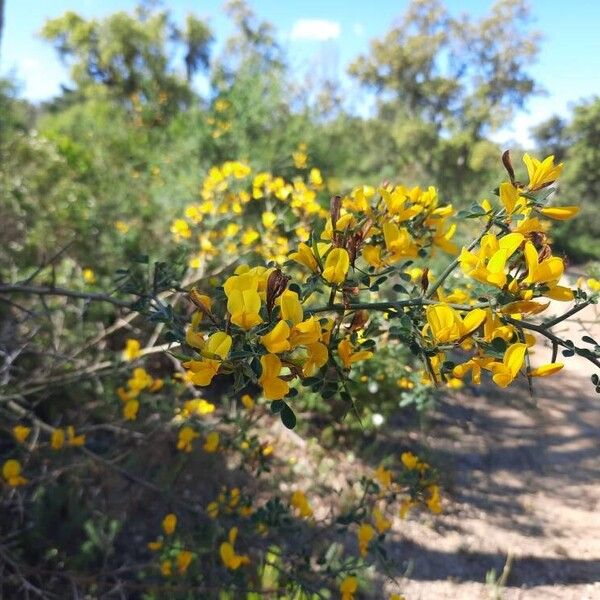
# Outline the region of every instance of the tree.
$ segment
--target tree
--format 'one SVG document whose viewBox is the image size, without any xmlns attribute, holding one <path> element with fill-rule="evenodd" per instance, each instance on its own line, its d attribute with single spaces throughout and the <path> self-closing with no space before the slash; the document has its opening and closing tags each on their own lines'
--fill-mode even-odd
<svg viewBox="0 0 600 600">
<path fill-rule="evenodd" d="M 543 151 L 547 155 L 551 154 L 555 156 L 556 161 L 561 162 L 564 158 L 568 150 L 569 142 L 567 129 L 568 123 L 566 119 L 555 115 L 534 127 L 532 130 L 532 134 L 536 147 Z"/>
<path fill-rule="evenodd" d="M 80 96 L 104 94 L 134 109 L 150 106 L 154 107 L 160 116 L 172 115 L 179 109 L 188 105 L 193 94 L 189 85 L 195 73 L 208 67 L 212 35 L 208 25 L 189 14 L 182 30 L 171 19 L 168 11 L 155 11 L 139 6 L 133 14 L 118 12 L 101 19 L 86 20 L 75 12 L 68 12 L 58 18 L 47 21 L 42 30 L 42 36 L 53 43 L 60 56 L 71 68 L 70 75 Z M 182 55 L 184 59 L 183 69 L 178 69 L 172 57 Z"/>
<path fill-rule="evenodd" d="M 598 204 L 600 196 L 600 96 L 577 105 L 574 109 L 572 121 L 567 125 L 560 127 L 561 119 L 554 117 L 538 128 L 536 138 L 541 150 L 549 152 L 561 151 L 565 159 L 565 170 L 562 184 L 559 191 L 559 200 L 565 203 L 581 205 L 582 217 L 565 223 L 555 229 L 554 234 L 557 247 L 566 252 L 573 260 L 600 259 L 597 242 L 600 237 L 600 214 L 598 210 Z M 551 131 L 553 136 L 539 135 Z"/>
<path fill-rule="evenodd" d="M 529 12 L 523 0 L 499 0 L 488 15 L 477 21 L 465 16 L 453 18 L 440 0 L 413 0 L 403 17 L 382 39 L 373 41 L 369 53 L 358 58 L 350 67 L 350 72 L 361 84 L 375 92 L 379 97 L 378 113 L 394 131 L 404 162 L 424 164 L 439 184 L 464 194 L 472 182 L 479 185 L 477 166 L 485 155 L 484 166 L 497 150 L 486 140 L 486 136 L 506 123 L 538 88 L 526 70 L 537 54 L 538 35 L 528 29 Z M 457 175 L 448 181 L 449 171 L 454 171 Z"/>
</svg>

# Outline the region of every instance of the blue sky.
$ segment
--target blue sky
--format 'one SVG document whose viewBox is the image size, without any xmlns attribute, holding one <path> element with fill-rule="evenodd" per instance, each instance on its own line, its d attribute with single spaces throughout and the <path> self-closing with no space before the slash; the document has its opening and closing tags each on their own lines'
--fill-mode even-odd
<svg viewBox="0 0 600 600">
<path fill-rule="evenodd" d="M 529 139 L 528 131 L 531 126 L 555 113 L 566 115 L 572 103 L 600 93 L 600 6 L 598 0 L 530 0 L 534 25 L 544 36 L 538 61 L 530 70 L 548 94 L 531 100 L 526 111 L 517 116 L 512 127 L 497 134 L 498 141 L 508 142 L 513 139 L 526 144 Z M 275 25 L 293 68 L 302 73 L 310 71 L 342 78 L 347 64 L 358 54 L 367 50 L 370 39 L 382 36 L 407 5 L 407 0 L 372 0 L 368 2 L 343 0 L 250 0 L 255 12 Z M 4 74 L 12 71 L 23 84 L 22 94 L 33 100 L 46 99 L 57 93 L 61 82 L 68 82 L 67 72 L 56 57 L 52 48 L 36 37 L 46 18 L 58 16 L 67 10 L 74 10 L 87 17 L 101 16 L 120 9 L 131 10 L 136 4 L 136 0 L 6 0 L 5 29 L 2 44 L 0 72 Z M 222 12 L 222 2 L 210 0 L 172 0 L 162 3 L 170 8 L 176 18 L 182 18 L 189 11 L 208 18 L 219 42 L 223 41 L 229 30 L 228 23 Z M 478 16 L 486 13 L 492 3 L 480 0 L 446 0 L 446 4 L 453 15 L 465 12 Z"/>
</svg>

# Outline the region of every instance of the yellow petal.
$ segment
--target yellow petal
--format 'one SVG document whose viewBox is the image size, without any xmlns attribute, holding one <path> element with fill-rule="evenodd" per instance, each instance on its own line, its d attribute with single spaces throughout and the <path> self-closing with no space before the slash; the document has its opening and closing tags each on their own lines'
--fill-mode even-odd
<svg viewBox="0 0 600 600">
<path fill-rule="evenodd" d="M 563 207 L 550 207 L 542 208 L 540 211 L 543 215 L 552 219 L 564 221 L 569 219 L 577 215 L 580 211 L 580 207 L 574 206 L 567 206 Z"/>
<path fill-rule="evenodd" d="M 550 364 L 543 365 L 537 368 L 530 371 L 529 375 L 533 377 L 542 377 L 554 374 L 562 369 L 564 365 L 563 363 L 548 363 Z"/>
<path fill-rule="evenodd" d="M 286 321 L 283 320 L 278 322 L 276 326 L 267 334 L 261 337 L 261 342 L 270 353 L 276 354 L 290 350 L 290 344 L 289 340 L 290 332 L 290 328 Z"/>
</svg>

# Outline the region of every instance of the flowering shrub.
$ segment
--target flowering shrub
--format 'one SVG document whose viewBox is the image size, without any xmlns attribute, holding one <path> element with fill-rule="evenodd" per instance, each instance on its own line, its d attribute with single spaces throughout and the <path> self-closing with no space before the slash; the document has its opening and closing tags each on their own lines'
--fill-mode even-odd
<svg viewBox="0 0 600 600">
<path fill-rule="evenodd" d="M 109 302 L 144 314 L 156 328 L 146 345 L 132 335 L 123 341 L 117 359 L 106 366 L 115 373 L 114 401 L 101 409 L 88 407 L 71 422 L 53 426 L 22 400 L 34 392 L 20 390 L 4 400 L 13 417 L 12 440 L 2 466 L 2 495 L 6 514 L 23 514 L 18 507 L 51 506 L 50 491 L 81 485 L 79 478 L 108 472 L 158 499 L 149 516 L 151 532 L 144 531 L 145 542 L 124 565 L 114 561 L 117 539 L 136 530 L 130 522 L 95 516 L 81 525 L 88 538 L 80 545 L 90 570 L 104 564 L 107 585 L 121 580 L 152 597 L 219 597 L 324 597 L 331 592 L 350 600 L 368 588 L 367 566 L 374 561 L 393 573 L 384 545 L 394 517 L 405 518 L 414 510 L 443 514 L 443 496 L 435 466 L 408 450 L 370 470 L 349 476 L 338 506 L 323 506 L 316 491 L 291 480 L 282 488 L 268 475 L 288 469 L 273 440 L 274 413 L 287 429 L 295 428 L 309 397 L 320 397 L 319 411 L 338 401 L 358 424 L 369 410 L 357 399 L 362 384 L 388 380 L 408 398 L 431 398 L 437 389 L 485 382 L 504 388 L 516 382 L 556 374 L 563 366 L 557 356 L 578 354 L 600 367 L 600 345 L 585 335 L 580 346 L 552 331 L 555 326 L 597 301 L 600 285 L 594 278 L 573 287 L 564 280 L 565 260 L 553 254 L 548 228 L 551 221 L 575 217 L 578 208 L 551 206 L 553 186 L 563 169 L 549 157 L 541 162 L 525 154 L 528 182 L 517 181 L 508 153 L 502 158 L 509 178 L 500 184 L 495 197 L 458 212 L 441 201 L 436 190 L 385 183 L 379 187 L 361 186 L 323 206 L 327 185 L 318 170 L 307 168 L 307 148 L 299 147 L 292 160 L 301 174 L 289 181 L 233 160 L 211 170 L 202 186 L 199 203 L 190 204 L 170 228 L 175 241 L 191 252 L 185 284 L 175 280 L 168 265 L 157 265 L 149 283 L 134 270 L 123 270 L 124 290 L 138 297 L 132 302 L 112 296 L 61 290 L 64 295 Z M 9 591 L 35 585 L 19 565 L 30 559 L 22 547 L 9 564 Z M 63 546 L 39 559 L 57 572 L 70 553 Z M 481 229 L 469 244 L 461 247 L 457 224 L 475 222 Z M 182 493 L 180 477 L 208 478 L 195 494 Z M 572 304 L 561 315 L 540 321 L 536 316 L 548 310 L 552 301 Z M 130 469 L 152 459 L 153 452 L 163 452 L 142 478 Z M 29 288 L 32 295 L 62 295 L 54 288 Z M 83 273 L 86 284 L 95 285 L 93 269 Z M 64 581 L 89 589 L 70 573 Z M 88 460 L 94 469 L 82 470 L 77 457 Z M 52 586 L 60 590 L 62 574 L 55 574 Z M 13 293 L 27 293 L 23 286 L 13 286 Z M 50 476 L 48 463 L 61 464 Z M 170 366 L 151 361 L 160 355 Z M 540 342 L 549 342 L 548 359 Z M 591 379 L 600 392 L 597 373 Z M 126 462 L 137 450 L 137 462 Z M 161 334 L 166 344 L 154 345 Z M 187 297 L 188 307 L 176 306 Z"/>
</svg>

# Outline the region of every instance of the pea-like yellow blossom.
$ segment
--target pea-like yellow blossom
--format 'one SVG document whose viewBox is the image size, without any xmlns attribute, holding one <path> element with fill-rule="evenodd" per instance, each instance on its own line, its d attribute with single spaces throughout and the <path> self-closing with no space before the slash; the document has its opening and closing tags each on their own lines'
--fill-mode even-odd
<svg viewBox="0 0 600 600">
<path fill-rule="evenodd" d="M 126 361 L 132 361 L 139 357 L 141 353 L 141 346 L 139 341 L 135 339 L 126 339 L 126 346 L 123 352 L 123 359 Z"/>
<path fill-rule="evenodd" d="M 308 518 L 313 516 L 313 510 L 305 494 L 301 490 L 297 490 L 293 492 L 290 502 L 293 507 L 297 510 L 299 515 L 304 518 Z"/>
<path fill-rule="evenodd" d="M 206 437 L 203 447 L 204 451 L 208 453 L 213 453 L 217 451 L 219 447 L 220 439 L 219 433 L 216 431 L 210 431 Z"/>
<path fill-rule="evenodd" d="M 28 481 L 21 474 L 22 468 L 20 462 L 14 459 L 9 459 L 4 462 L 2 469 L 2 475 L 5 481 L 9 486 L 14 487 L 25 485 Z"/>
<path fill-rule="evenodd" d="M 177 516 L 173 513 L 168 513 L 164 518 L 162 522 L 162 528 L 165 534 L 165 535 L 169 536 L 173 534 L 177 526 L 177 520 L 178 522 Z"/>
<path fill-rule="evenodd" d="M 323 278 L 330 283 L 335 284 L 340 284 L 344 282 L 349 268 L 349 253 L 343 248 L 334 248 L 327 256 L 323 273 Z"/>
</svg>

